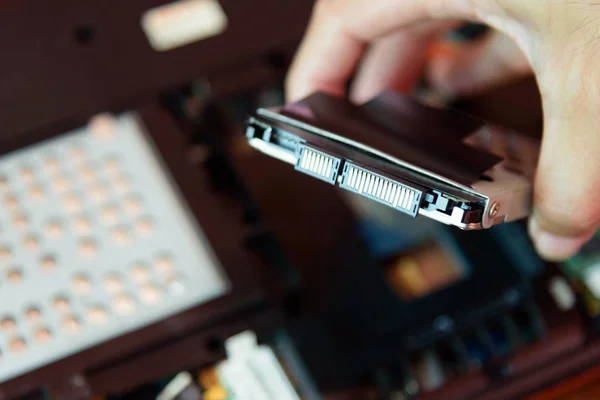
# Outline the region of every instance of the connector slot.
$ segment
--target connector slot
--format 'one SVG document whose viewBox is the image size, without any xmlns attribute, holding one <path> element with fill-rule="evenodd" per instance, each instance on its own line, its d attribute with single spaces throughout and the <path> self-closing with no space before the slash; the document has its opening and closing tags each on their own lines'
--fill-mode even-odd
<svg viewBox="0 0 600 400">
<path fill-rule="evenodd" d="M 409 186 L 394 179 L 389 178 L 351 163 L 346 162 L 342 175 L 342 179 L 340 183 L 340 187 L 359 194 L 393 208 L 414 217 L 417 215 L 423 195 L 423 190 L 419 188 Z"/>
<path fill-rule="evenodd" d="M 334 185 L 338 176 L 341 163 L 341 159 L 330 155 L 315 149 L 302 145 L 297 149 L 298 160 L 294 169 L 327 182 Z"/>
<path fill-rule="evenodd" d="M 272 131 L 272 127 L 254 118 L 250 118 L 247 123 L 245 131 L 245 136 L 249 139 L 257 138 L 268 142 L 270 140 L 270 136 Z"/>
<path fill-rule="evenodd" d="M 248 143 L 253 147 L 262 152 L 272 157 L 293 165 L 297 164 L 297 155 L 298 145 L 304 141 L 301 138 L 276 129 L 267 124 L 253 118 L 250 118 L 246 127 L 245 135 L 248 139 Z"/>
<path fill-rule="evenodd" d="M 276 146 L 280 147 L 284 150 L 296 153 L 298 145 L 304 142 L 304 140 L 294 135 L 273 127 L 258 120 L 251 118 L 248 122 L 246 127 L 245 134 L 248 140 L 257 139 Z"/>
<path fill-rule="evenodd" d="M 300 400 L 300 396 L 280 362 L 274 350 L 266 344 L 258 344 L 255 333 L 251 331 L 244 331 L 226 340 L 225 346 L 228 357 L 217 365 L 217 374 L 220 380 L 219 384 L 229 392 L 227 398 L 235 399 L 288 400 Z"/>
</svg>

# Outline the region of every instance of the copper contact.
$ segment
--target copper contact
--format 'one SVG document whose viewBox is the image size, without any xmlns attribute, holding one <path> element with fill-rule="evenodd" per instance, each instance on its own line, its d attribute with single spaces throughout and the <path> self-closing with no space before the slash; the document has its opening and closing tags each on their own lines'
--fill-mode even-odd
<svg viewBox="0 0 600 400">
<path fill-rule="evenodd" d="M 136 197 L 130 197 L 124 201 L 124 207 L 126 212 L 132 214 L 132 215 L 136 215 L 140 213 L 142 209 L 141 201 Z"/>
<path fill-rule="evenodd" d="M 130 184 L 128 179 L 122 176 L 118 177 L 117 177 L 112 181 L 112 185 L 113 185 L 116 192 L 116 193 L 120 194 L 124 194 L 128 192 L 130 188 Z"/>
<path fill-rule="evenodd" d="M 49 236 L 54 237 L 59 237 L 63 230 L 63 227 L 60 221 L 56 221 L 54 220 L 49 222 L 48 222 L 46 226 L 46 231 Z"/>
<path fill-rule="evenodd" d="M 23 167 L 20 174 L 23 181 L 28 182 L 28 183 L 32 181 L 34 176 L 32 168 L 27 166 L 28 167 Z"/>
<path fill-rule="evenodd" d="M 98 325 L 106 323 L 108 319 L 108 315 L 105 309 L 100 306 L 96 306 L 89 309 L 87 315 L 88 320 L 93 324 Z"/>
<path fill-rule="evenodd" d="M 29 190 L 29 194 L 30 198 L 36 201 L 39 201 L 43 199 L 44 193 L 41 187 L 37 185 L 33 185 Z"/>
<path fill-rule="evenodd" d="M 49 255 L 46 255 L 40 258 L 40 265 L 43 270 L 46 271 L 52 271 L 56 268 L 57 264 L 56 260 L 53 256 Z"/>
<path fill-rule="evenodd" d="M 43 169 L 46 173 L 51 174 L 52 174 L 56 173 L 59 169 L 59 163 L 58 161 L 54 156 L 50 157 L 45 160 Z"/>
<path fill-rule="evenodd" d="M 13 284 L 17 284 L 21 282 L 23 277 L 23 275 L 21 271 L 17 269 L 12 269 L 8 271 L 7 270 L 6 278 L 9 283 Z"/>
<path fill-rule="evenodd" d="M 135 303 L 133 299 L 129 296 L 125 294 L 118 295 L 113 301 L 113 307 L 118 314 L 123 315 L 132 315 L 135 311 Z"/>
<path fill-rule="evenodd" d="M 105 189 L 101 186 L 97 184 L 94 184 L 90 189 L 90 198 L 97 203 L 104 202 L 107 198 L 107 197 Z"/>
<path fill-rule="evenodd" d="M 90 239 L 86 239 L 82 241 L 81 242 L 79 247 L 81 255 L 88 258 L 94 256 L 96 253 L 96 249 L 97 251 L 96 245 L 94 241 Z"/>
<path fill-rule="evenodd" d="M 70 152 L 70 156 L 73 161 L 77 163 L 82 163 L 85 159 L 85 151 L 84 149 L 80 147 L 75 147 L 77 148 L 73 148 Z"/>
<path fill-rule="evenodd" d="M 74 291 L 80 294 L 85 294 L 90 292 L 91 288 L 91 282 L 89 278 L 85 276 L 81 275 L 76 275 L 72 280 L 72 286 Z"/>
<path fill-rule="evenodd" d="M 88 124 L 88 128 L 96 139 L 103 141 L 107 140 L 113 137 L 115 133 L 115 118 L 109 114 L 101 114 L 94 117 L 90 120 Z"/>
<path fill-rule="evenodd" d="M 139 219 L 135 224 L 135 229 L 138 235 L 144 237 L 150 236 L 152 234 L 153 228 L 153 224 L 151 219 L 147 217 L 146 217 Z"/>
<path fill-rule="evenodd" d="M 42 315 L 40 310 L 36 307 L 30 307 L 32 308 L 28 308 L 25 312 L 25 318 L 31 323 L 38 323 L 41 319 Z"/>
<path fill-rule="evenodd" d="M 18 213 L 13 216 L 13 224 L 17 227 L 21 229 L 25 229 L 28 225 L 28 220 L 26 216 L 22 214 Z"/>
<path fill-rule="evenodd" d="M 24 339 L 19 337 L 15 337 L 17 338 L 12 338 L 9 342 L 9 348 L 12 352 L 19 353 L 25 351 L 27 347 Z"/>
<path fill-rule="evenodd" d="M 120 171 L 120 167 L 117 158 L 113 157 L 110 157 L 104 164 L 104 168 L 109 174 L 114 175 L 119 173 Z"/>
<path fill-rule="evenodd" d="M 144 283 L 148 281 L 150 277 L 150 274 L 147 267 L 144 264 L 140 263 L 136 263 L 131 267 L 130 271 L 130 275 L 133 281 L 137 283 Z"/>
<path fill-rule="evenodd" d="M 66 210 L 70 212 L 75 212 L 80 211 L 81 207 L 81 199 L 77 196 L 73 194 L 69 194 L 64 197 L 63 201 L 63 205 Z"/>
<path fill-rule="evenodd" d="M 64 193 L 66 191 L 70 188 L 70 183 L 68 179 L 64 176 L 58 176 L 54 178 L 53 183 L 54 188 L 56 192 L 60 193 Z"/>
<path fill-rule="evenodd" d="M 161 255 L 156 258 L 154 263 L 156 270 L 160 273 L 164 275 L 169 275 L 173 273 L 174 265 L 172 260 L 170 256 L 165 255 Z"/>
<path fill-rule="evenodd" d="M 5 191 L 9 187 L 8 183 L 8 179 L 4 175 L 0 175 L 0 190 Z"/>
<path fill-rule="evenodd" d="M 80 168 L 79 172 L 80 178 L 81 176 L 82 181 L 87 182 L 94 180 L 95 176 L 93 168 L 88 165 L 89 166 L 84 166 Z"/>
<path fill-rule="evenodd" d="M 38 237 L 36 235 L 30 234 L 25 236 L 23 240 L 23 244 L 26 249 L 30 251 L 34 251 L 38 250 L 40 246 L 40 242 Z"/>
<path fill-rule="evenodd" d="M 51 340 L 52 336 L 49 330 L 45 328 L 41 328 L 36 331 L 34 335 L 35 339 L 38 343 L 44 344 L 49 342 Z"/>
<path fill-rule="evenodd" d="M 118 222 L 118 211 L 116 207 L 114 206 L 107 206 L 102 209 L 101 214 L 101 218 L 104 224 L 108 225 L 112 225 Z"/>
<path fill-rule="evenodd" d="M 111 274 L 104 279 L 104 287 L 107 292 L 112 294 L 116 294 L 122 290 L 124 286 L 122 281 L 120 277 L 115 274 Z"/>
<path fill-rule="evenodd" d="M 120 246 L 123 246 L 128 244 L 130 240 L 127 227 L 121 226 L 119 227 L 114 229 L 111 233 L 111 235 L 115 243 Z"/>
<path fill-rule="evenodd" d="M 65 313 L 69 312 L 70 308 L 70 304 L 67 298 L 60 296 L 54 299 L 52 303 L 53 307 L 55 311 L 62 314 Z"/>
<path fill-rule="evenodd" d="M 78 333 L 80 329 L 80 324 L 78 320 L 78 319 L 73 316 L 69 316 L 64 319 L 63 320 L 61 324 L 62 329 L 66 332 L 72 334 Z"/>
<path fill-rule="evenodd" d="M 86 216 L 77 216 L 74 222 L 74 226 L 77 233 L 82 234 L 86 234 L 90 232 L 91 228 L 91 224 L 90 219 Z"/>
<path fill-rule="evenodd" d="M 10 260 L 12 254 L 10 248 L 6 247 L 7 246 L 4 246 L 0 247 L 0 261 L 5 262 L 9 260 Z"/>
<path fill-rule="evenodd" d="M 3 331 L 8 332 L 13 332 L 16 328 L 16 321 L 13 317 L 7 316 L 3 317 L 0 321 L 0 327 Z"/>
<path fill-rule="evenodd" d="M 141 289 L 140 294 L 140 298 L 142 302 L 149 305 L 154 304 L 159 301 L 162 296 L 162 293 L 160 289 L 154 285 L 150 284 L 144 285 Z"/>
<path fill-rule="evenodd" d="M 4 206 L 9 210 L 15 210 L 18 205 L 18 201 L 16 197 L 14 195 L 10 194 L 6 196 L 4 200 Z"/>
</svg>

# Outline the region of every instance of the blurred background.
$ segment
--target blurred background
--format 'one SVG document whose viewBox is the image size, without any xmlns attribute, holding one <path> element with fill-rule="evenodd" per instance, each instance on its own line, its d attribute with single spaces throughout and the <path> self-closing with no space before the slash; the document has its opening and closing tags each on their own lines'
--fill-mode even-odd
<svg viewBox="0 0 600 400">
<path fill-rule="evenodd" d="M 212 400 L 239 399 L 592 399 L 600 397 L 600 237 L 593 240 L 579 255 L 560 265 L 546 264 L 534 253 L 522 221 L 479 232 L 462 232 L 423 218 L 414 219 L 323 184 L 251 149 L 242 133 L 244 120 L 258 108 L 283 104 L 283 79 L 309 18 L 313 1 L 235 0 L 26 1 L 6 0 L 0 7 L 0 151 L 0 399 Z M 482 95 L 450 100 L 429 89 L 425 78 L 413 95 L 431 105 L 453 107 L 533 137 L 541 135 L 541 106 L 534 80 L 512 82 Z M 487 28 L 467 23 L 446 38 L 458 46 L 486 37 Z"/>
</svg>

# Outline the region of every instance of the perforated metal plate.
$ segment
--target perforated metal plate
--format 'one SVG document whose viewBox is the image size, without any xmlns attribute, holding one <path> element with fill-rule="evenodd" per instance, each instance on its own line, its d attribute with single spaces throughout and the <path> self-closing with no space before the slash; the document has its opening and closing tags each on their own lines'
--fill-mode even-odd
<svg viewBox="0 0 600 400">
<path fill-rule="evenodd" d="M 98 116 L 85 128 L 64 134 L 52 140 L 0 157 L 0 382 L 4 381 L 128 332 L 132 331 L 224 294 L 228 288 L 228 283 L 199 228 L 191 217 L 133 113 L 115 118 L 107 115 Z"/>
</svg>

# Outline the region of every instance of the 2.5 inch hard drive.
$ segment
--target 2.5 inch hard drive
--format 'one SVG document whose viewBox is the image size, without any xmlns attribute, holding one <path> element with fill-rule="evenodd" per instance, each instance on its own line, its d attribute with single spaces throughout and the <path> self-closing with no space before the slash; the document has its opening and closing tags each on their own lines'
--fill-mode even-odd
<svg viewBox="0 0 600 400">
<path fill-rule="evenodd" d="M 300 101 L 273 109 L 260 108 L 249 118 L 245 132 L 250 145 L 264 153 L 293 165 L 298 171 L 386 205 L 398 211 L 415 217 L 421 215 L 467 230 L 483 229 L 526 217 L 529 213 L 532 183 L 539 151 L 539 141 L 510 130 L 486 123 L 457 111 L 426 106 L 409 97 L 392 92 L 385 92 L 365 104 L 355 105 L 345 99 L 323 93 L 315 93 Z"/>
</svg>

